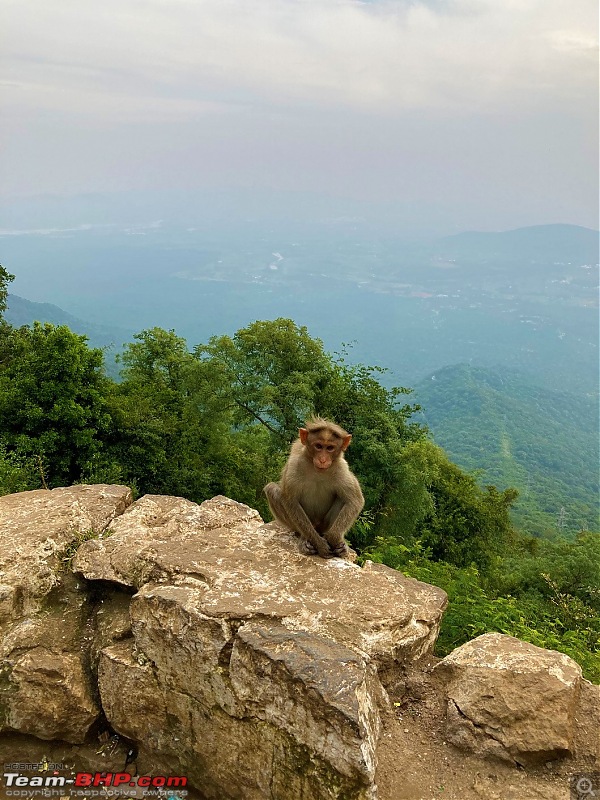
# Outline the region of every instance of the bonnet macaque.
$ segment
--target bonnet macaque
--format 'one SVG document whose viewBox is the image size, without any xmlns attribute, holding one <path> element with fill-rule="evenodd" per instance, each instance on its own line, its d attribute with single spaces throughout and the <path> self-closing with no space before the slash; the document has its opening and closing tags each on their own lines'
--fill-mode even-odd
<svg viewBox="0 0 600 800">
<path fill-rule="evenodd" d="M 358 481 L 350 470 L 343 454 L 350 444 L 352 436 L 336 424 L 321 418 L 315 418 L 306 422 L 306 427 L 299 429 L 299 437 L 293 444 L 279 483 L 269 483 L 264 490 L 274 517 L 301 537 L 303 552 L 327 558 L 344 555 L 349 551 L 344 537 L 359 515 L 364 505 L 364 498 Z"/>
</svg>

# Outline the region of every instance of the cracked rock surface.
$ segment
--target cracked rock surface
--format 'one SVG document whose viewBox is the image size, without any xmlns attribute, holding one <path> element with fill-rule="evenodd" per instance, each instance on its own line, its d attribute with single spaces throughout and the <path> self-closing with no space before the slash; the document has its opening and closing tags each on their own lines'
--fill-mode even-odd
<svg viewBox="0 0 600 800">
<path fill-rule="evenodd" d="M 437 665 L 436 671 L 446 674 L 449 681 L 447 687 L 448 706 L 447 710 L 448 736 L 453 743 L 472 751 L 512 760 L 520 765 L 544 762 L 571 753 L 575 732 L 575 717 L 582 681 L 581 667 L 565 654 L 543 649 L 504 634 L 490 633 L 478 637 L 455 650 Z"/>
<path fill-rule="evenodd" d="M 254 510 L 221 496 L 197 505 L 178 498 L 146 496 L 131 506 L 113 523 L 111 537 L 82 544 L 74 561 L 74 569 L 88 580 L 110 581 L 137 590 L 130 607 L 132 638 L 101 651 L 98 674 L 102 707 L 115 730 L 141 743 L 142 756 L 171 766 L 176 763 L 209 798 L 375 798 L 374 778 L 381 709 L 387 698 L 380 679 L 394 664 L 409 663 L 432 649 L 446 602 L 445 593 L 375 564 L 362 569 L 346 560 L 310 558 L 300 554 L 293 536 L 275 523 L 265 525 Z"/>
<path fill-rule="evenodd" d="M 95 683 L 89 669 L 86 646 L 89 605 L 88 596 L 70 571 L 70 558 L 84 536 L 103 536 L 116 516 L 120 515 L 131 502 L 131 491 L 125 486 L 75 486 L 67 489 L 39 490 L 0 497 L 0 730 L 16 731 L 48 740 L 57 739 L 75 743 L 82 742 L 99 715 Z"/>
</svg>

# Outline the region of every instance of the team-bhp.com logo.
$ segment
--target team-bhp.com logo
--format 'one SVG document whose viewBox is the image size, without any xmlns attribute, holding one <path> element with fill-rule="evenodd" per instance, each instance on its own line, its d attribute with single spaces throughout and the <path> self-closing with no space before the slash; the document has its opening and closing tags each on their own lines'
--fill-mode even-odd
<svg viewBox="0 0 600 800">
<path fill-rule="evenodd" d="M 156 793 L 164 796 L 163 791 L 175 789 L 180 790 L 187 785 L 187 778 L 183 776 L 136 776 L 123 772 L 114 773 L 106 772 L 87 773 L 78 771 L 72 778 L 61 775 L 55 771 L 53 775 L 24 775 L 18 772 L 3 772 L 6 797 L 24 797 L 31 798 L 56 796 L 53 790 L 62 789 L 61 796 L 66 789 L 72 797 L 115 797 L 121 794 L 118 787 L 134 787 L 146 790 L 149 797 Z M 183 797 L 187 792 L 178 791 L 176 797 Z"/>
</svg>

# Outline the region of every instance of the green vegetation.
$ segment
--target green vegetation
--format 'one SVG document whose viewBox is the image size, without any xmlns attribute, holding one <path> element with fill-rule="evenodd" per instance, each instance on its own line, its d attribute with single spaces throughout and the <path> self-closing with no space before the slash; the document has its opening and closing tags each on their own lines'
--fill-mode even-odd
<svg viewBox="0 0 600 800">
<path fill-rule="evenodd" d="M 378 538 L 372 549 L 362 553 L 362 558 L 369 558 L 400 570 L 407 575 L 444 588 L 449 597 L 449 606 L 444 616 L 436 649 L 437 655 L 444 656 L 464 642 L 484 633 L 495 631 L 514 636 L 538 646 L 566 653 L 581 665 L 586 678 L 600 684 L 600 534 L 586 532 L 578 534 L 574 542 L 563 540 L 552 542 L 536 540 L 517 534 L 503 556 L 498 556 L 488 569 L 482 571 L 474 564 L 462 567 L 447 561 L 437 561 L 419 541 L 408 546 L 392 539 Z"/>
<path fill-rule="evenodd" d="M 419 401 L 425 410 L 423 416 L 435 439 L 461 467 L 470 471 L 480 471 L 482 481 L 500 486 L 515 486 L 520 492 L 514 508 L 514 520 L 518 527 L 538 536 L 546 536 L 556 532 L 573 535 L 579 530 L 597 527 L 598 521 L 598 431 L 597 398 L 557 392 L 533 386 L 517 373 L 499 369 L 493 371 L 467 365 L 457 365 L 437 371 L 434 377 L 422 383 L 417 390 Z"/>
<path fill-rule="evenodd" d="M 108 538 L 112 534 L 112 530 L 99 531 L 92 528 L 82 531 L 74 530 L 72 539 L 61 551 L 56 554 L 58 562 L 59 569 L 71 569 L 73 560 L 80 546 L 84 543 L 91 540 Z"/>
<path fill-rule="evenodd" d="M 289 319 L 255 322 L 231 336 L 214 337 L 189 352 L 185 341 L 173 332 L 157 328 L 139 333 L 121 356 L 122 379 L 118 384 L 104 374 L 101 351 L 89 348 L 85 339 L 64 326 L 0 327 L 0 493 L 80 482 L 120 482 L 132 485 L 138 493 L 175 494 L 199 502 L 220 492 L 268 513 L 261 487 L 276 476 L 300 424 L 313 412 L 333 418 L 355 434 L 348 458 L 364 489 L 367 508 L 349 537 L 361 554 L 447 589 L 451 599 L 439 644 L 442 653 L 484 631 L 499 630 L 573 655 L 591 679 L 600 680 L 600 542 L 598 534 L 580 532 L 574 539 L 539 540 L 512 529 L 509 513 L 517 491 L 481 485 L 450 460 L 415 418 L 419 408 L 407 402 L 410 390 L 383 386 L 379 368 L 351 364 L 326 352 L 321 342 Z M 0 273 L 0 311 L 10 276 Z"/>
</svg>

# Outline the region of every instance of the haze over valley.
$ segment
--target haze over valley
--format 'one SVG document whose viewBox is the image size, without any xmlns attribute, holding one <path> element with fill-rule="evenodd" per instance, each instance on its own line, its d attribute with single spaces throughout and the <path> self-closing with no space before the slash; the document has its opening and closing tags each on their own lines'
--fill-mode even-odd
<svg viewBox="0 0 600 800">
<path fill-rule="evenodd" d="M 256 319 L 292 318 L 337 351 L 342 342 L 353 343 L 352 359 L 387 367 L 396 383 L 412 385 L 436 369 L 457 362 L 522 369 L 550 388 L 596 392 L 597 362 L 598 233 L 578 226 L 540 226 L 494 234 L 468 233 L 416 241 L 368 229 L 368 225 L 353 220 L 320 221 L 311 226 L 255 225 L 252 220 L 220 230 L 202 224 L 201 218 L 196 225 L 179 226 L 161 221 L 134 224 L 92 223 L 33 230 L 0 232 L 3 264 L 17 275 L 10 292 L 37 303 L 51 303 L 104 330 L 103 346 L 113 327 L 113 342 L 117 348 L 134 332 L 153 326 L 175 329 L 192 346 L 219 333 L 231 333 Z"/>
</svg>

